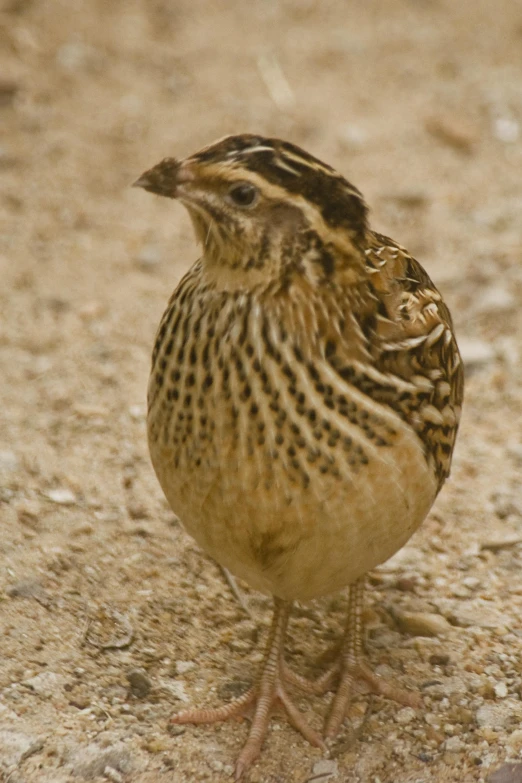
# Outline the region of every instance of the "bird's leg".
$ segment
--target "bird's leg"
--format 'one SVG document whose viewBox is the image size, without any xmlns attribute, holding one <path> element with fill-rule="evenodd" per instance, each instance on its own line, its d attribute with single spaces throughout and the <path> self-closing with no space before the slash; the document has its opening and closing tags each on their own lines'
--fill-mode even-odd
<svg viewBox="0 0 522 783">
<path fill-rule="evenodd" d="M 240 781 L 247 770 L 259 755 L 267 731 L 272 710 L 275 705 L 282 706 L 292 726 L 296 729 L 312 744 L 323 749 L 327 749 L 319 733 L 309 726 L 286 692 L 284 685 L 285 673 L 283 658 L 284 642 L 291 604 L 275 598 L 275 610 L 262 666 L 256 684 L 239 698 L 222 707 L 214 709 L 189 709 L 172 717 L 171 723 L 211 723 L 237 717 L 243 717 L 251 707 L 252 720 L 248 736 L 236 764 L 235 775 L 236 781 Z"/>
<path fill-rule="evenodd" d="M 363 628 L 362 615 L 365 581 L 362 577 L 350 587 L 347 623 L 340 660 L 340 678 L 336 693 L 328 716 L 326 720 L 324 734 L 327 739 L 332 739 L 337 735 L 345 716 L 347 708 L 353 693 L 357 680 L 363 680 L 373 693 L 386 697 L 406 706 L 418 707 L 422 704 L 418 695 L 390 684 L 371 671 L 370 667 L 363 661 Z"/>
</svg>

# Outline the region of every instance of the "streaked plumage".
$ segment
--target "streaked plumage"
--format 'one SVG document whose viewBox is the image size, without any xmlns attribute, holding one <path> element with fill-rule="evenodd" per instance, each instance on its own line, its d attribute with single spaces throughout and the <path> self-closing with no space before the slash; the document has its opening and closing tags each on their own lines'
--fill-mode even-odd
<svg viewBox="0 0 522 783">
<path fill-rule="evenodd" d="M 171 506 L 203 549 L 235 574 L 282 601 L 314 598 L 355 584 L 366 572 L 396 553 L 423 521 L 449 472 L 463 394 L 462 368 L 448 309 L 425 271 L 401 246 L 368 228 L 366 205 L 359 191 L 334 170 L 288 142 L 247 135 L 227 137 L 181 162 L 169 158 L 144 174 L 136 184 L 185 203 L 203 247 L 203 256 L 186 274 L 171 298 L 157 333 L 149 391 L 149 441 L 153 465 Z M 238 777 L 258 753 L 262 739 L 251 740 L 257 720 L 238 764 Z M 347 643 L 353 658 L 366 680 L 372 677 L 359 666 L 360 639 Z M 281 694 L 283 674 L 275 672 L 272 693 L 290 711 Z M 350 623 L 359 610 L 354 602 Z M 192 710 L 186 720 L 199 718 Z"/>
</svg>

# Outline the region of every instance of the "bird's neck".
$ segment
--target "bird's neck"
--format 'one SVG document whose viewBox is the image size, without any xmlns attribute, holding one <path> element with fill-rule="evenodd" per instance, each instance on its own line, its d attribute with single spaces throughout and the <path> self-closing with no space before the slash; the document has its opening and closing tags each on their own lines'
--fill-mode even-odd
<svg viewBox="0 0 522 783">
<path fill-rule="evenodd" d="M 244 231 L 237 225 L 233 230 L 204 219 L 192 210 L 191 216 L 197 236 L 203 247 L 203 265 L 210 282 L 221 291 L 252 291 L 261 287 L 273 289 L 279 285 L 286 291 L 294 279 L 306 277 L 312 285 L 356 284 L 367 276 L 365 257 L 360 247 L 364 239 L 360 231 L 348 230 L 333 231 L 314 213 L 312 221 L 301 214 L 293 221 L 268 220 L 256 226 L 249 225 Z"/>
</svg>

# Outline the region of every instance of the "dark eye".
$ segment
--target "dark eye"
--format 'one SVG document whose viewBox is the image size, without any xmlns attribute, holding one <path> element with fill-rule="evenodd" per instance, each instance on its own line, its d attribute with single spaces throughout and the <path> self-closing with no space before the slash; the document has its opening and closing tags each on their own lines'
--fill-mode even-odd
<svg viewBox="0 0 522 783">
<path fill-rule="evenodd" d="M 228 195 L 235 205 L 243 207 L 247 207 L 253 205 L 258 196 L 258 191 L 255 186 L 247 182 L 243 182 L 235 185 L 230 188 Z"/>
</svg>

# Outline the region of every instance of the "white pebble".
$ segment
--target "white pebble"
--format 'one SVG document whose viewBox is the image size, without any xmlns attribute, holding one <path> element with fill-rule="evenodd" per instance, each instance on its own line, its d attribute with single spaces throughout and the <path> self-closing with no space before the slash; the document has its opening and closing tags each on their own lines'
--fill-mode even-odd
<svg viewBox="0 0 522 783">
<path fill-rule="evenodd" d="M 493 346 L 489 343 L 483 340 L 476 338 L 459 337 L 459 348 L 465 365 L 469 368 L 477 368 L 491 363 L 495 358 L 495 352 Z"/>
<path fill-rule="evenodd" d="M 454 752 L 456 753 L 464 751 L 466 749 L 466 745 L 460 738 L 456 736 L 452 736 L 446 740 L 444 745 L 446 752 Z"/>
<path fill-rule="evenodd" d="M 508 117 L 500 117 L 495 120 L 493 130 L 495 137 L 504 143 L 514 143 L 518 140 L 520 133 L 519 123 L 515 120 Z"/>
<path fill-rule="evenodd" d="M 505 682 L 500 682 L 494 685 L 494 691 L 497 698 L 502 699 L 506 698 L 508 694 L 508 690 L 506 685 Z"/>
<path fill-rule="evenodd" d="M 105 777 L 113 783 L 123 783 L 124 778 L 116 769 L 110 766 L 105 766 L 103 773 L 104 777 Z"/>
<path fill-rule="evenodd" d="M 58 488 L 50 490 L 46 493 L 48 498 L 53 502 L 57 504 L 64 505 L 73 505 L 76 501 L 76 497 L 74 493 L 69 489 L 65 488 Z"/>
<path fill-rule="evenodd" d="M 194 669 L 196 665 L 193 661 L 183 661 L 181 660 L 176 662 L 175 666 L 177 674 L 183 674 L 190 671 Z"/>
<path fill-rule="evenodd" d="M 400 724 L 404 725 L 409 723 L 416 718 L 416 713 L 414 709 L 410 707 L 405 707 L 398 711 L 395 716 L 395 721 Z"/>
<path fill-rule="evenodd" d="M 13 451 L 9 450 L 0 450 L 0 472 L 10 473 L 16 471 L 19 467 L 19 461 L 17 455 Z"/>
<path fill-rule="evenodd" d="M 470 576 L 463 578 L 462 583 L 465 587 L 469 589 L 474 590 L 481 586 L 481 581 L 477 577 Z"/>
</svg>

